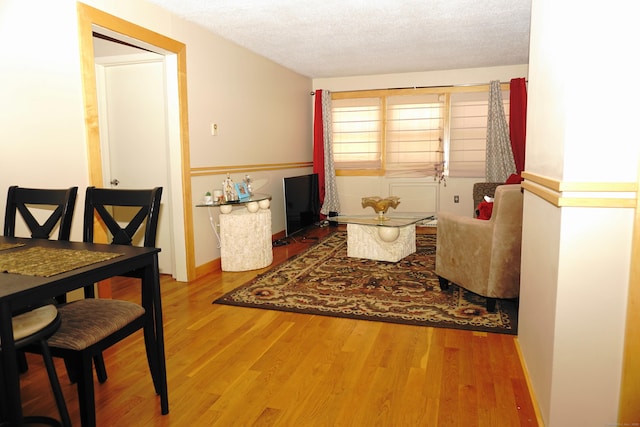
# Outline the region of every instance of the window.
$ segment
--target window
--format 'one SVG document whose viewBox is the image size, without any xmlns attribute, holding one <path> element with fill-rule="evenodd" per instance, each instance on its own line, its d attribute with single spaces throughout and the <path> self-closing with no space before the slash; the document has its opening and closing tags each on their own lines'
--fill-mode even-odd
<svg viewBox="0 0 640 427">
<path fill-rule="evenodd" d="M 391 96 L 387 98 L 386 109 L 385 146 L 385 168 L 387 175 L 403 172 L 413 172 L 417 174 L 431 174 L 436 164 L 440 164 L 443 160 L 443 97 L 438 94 L 426 94 L 428 95 L 404 96 Z"/>
<path fill-rule="evenodd" d="M 333 145 L 335 167 L 339 175 L 433 176 L 443 164 L 446 175 L 460 177 L 484 177 L 486 132 L 489 85 L 476 86 L 363 91 L 359 92 L 332 92 Z M 503 90 L 503 101 L 507 115 L 509 95 L 508 90 Z M 507 83 L 502 89 L 508 89 Z"/>
<path fill-rule="evenodd" d="M 348 98 L 332 102 L 332 122 L 333 142 L 334 162 L 337 169 L 378 169 L 382 168 L 381 155 L 381 129 L 382 125 L 381 110 L 381 100 L 377 98 L 358 98 L 352 99 Z"/>
<path fill-rule="evenodd" d="M 488 92 L 461 92 L 451 94 L 451 101 L 447 167 L 449 176 L 458 177 L 485 177 L 488 100 Z M 509 91 L 503 91 L 502 96 L 506 119 L 509 120 Z"/>
</svg>

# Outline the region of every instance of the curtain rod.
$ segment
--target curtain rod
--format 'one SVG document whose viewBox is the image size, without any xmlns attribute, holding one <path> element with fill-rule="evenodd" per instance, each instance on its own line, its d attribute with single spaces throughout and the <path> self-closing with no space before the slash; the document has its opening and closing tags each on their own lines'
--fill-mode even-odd
<svg viewBox="0 0 640 427">
<path fill-rule="evenodd" d="M 440 88 L 463 87 L 485 86 L 490 84 L 490 82 L 488 83 L 465 84 L 449 85 L 425 86 L 421 86 L 399 87 L 395 88 L 375 89 L 370 89 L 350 90 L 346 92 L 368 91 L 373 90 L 393 90 L 416 89 L 425 89 Z M 311 91 L 309 95 L 313 96 L 315 95 L 315 91 Z M 504 82 L 500 81 L 500 84 L 508 84 L 511 82 Z M 525 79 L 525 83 L 529 83 L 527 79 Z"/>
</svg>

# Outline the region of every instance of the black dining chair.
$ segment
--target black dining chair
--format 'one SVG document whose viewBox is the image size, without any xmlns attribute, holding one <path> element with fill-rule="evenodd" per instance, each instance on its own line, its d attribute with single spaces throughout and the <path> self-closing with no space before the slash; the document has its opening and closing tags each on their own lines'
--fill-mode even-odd
<svg viewBox="0 0 640 427">
<path fill-rule="evenodd" d="M 60 417 L 60 421 L 44 416 L 30 416 L 24 417 L 24 424 L 40 424 L 69 427 L 71 423 L 69 415 L 51 354 L 46 340 L 61 326 L 61 318 L 54 304 L 47 304 L 13 316 L 12 321 L 16 351 L 28 346 L 37 346 L 42 355 Z M 7 408 L 3 405 L 0 410 L 0 414 L 6 413 Z M 2 346 L 0 342 L 0 352 L 2 352 Z M 2 414 L 0 419 L 5 418 Z"/>
<path fill-rule="evenodd" d="M 33 238 L 49 239 L 55 227 L 59 224 L 58 239 L 68 241 L 70 237 L 72 219 L 78 187 L 73 187 L 66 189 L 50 189 L 28 188 L 16 186 L 10 186 L 8 192 L 5 214 L 4 235 L 8 237 L 16 237 L 16 219 L 18 213 L 22 216 Z M 54 210 L 39 215 L 35 210 L 46 211 L 48 207 Z M 47 216 L 45 221 L 36 219 L 36 215 Z"/>
<path fill-rule="evenodd" d="M 104 383 L 107 378 L 102 352 L 145 326 L 145 310 L 141 304 L 120 300 L 99 298 L 95 297 L 94 284 L 88 284 L 84 289 L 85 298 L 58 307 L 62 320 L 61 328 L 47 341 L 53 356 L 64 358 L 70 378 L 77 383 L 81 420 L 82 426 L 95 426 L 95 404 L 93 382 L 93 365 L 94 363 L 99 382 Z M 93 242 L 97 218 L 106 226 L 111 237 L 111 243 L 117 245 L 132 245 L 139 229 L 143 234 L 143 246 L 155 247 L 162 189 L 159 187 L 148 190 L 126 190 L 89 187 L 86 191 L 84 215 L 83 238 L 84 242 Z M 159 362 L 149 355 L 148 361 L 156 392 L 160 393 L 157 377 Z M 150 348 L 153 344 L 153 332 L 148 329 L 144 333 L 145 344 Z M 133 271 L 126 275 L 132 277 L 141 277 L 142 271 Z M 142 293 L 143 300 L 152 296 Z M 121 216 L 126 213 L 128 219 L 124 220 Z"/>
<path fill-rule="evenodd" d="M 4 237 L 16 237 L 17 221 L 20 216 L 26 225 L 31 238 L 49 239 L 58 225 L 57 240 L 69 241 L 78 187 L 73 187 L 62 189 L 29 188 L 16 186 L 12 186 L 8 189 L 5 213 L 4 226 Z M 36 345 L 42 354 L 49 377 L 63 425 L 70 425 L 68 412 L 60 389 L 59 382 L 45 339 L 53 333 L 61 324 L 56 310 L 56 320 L 47 325 L 42 325 L 42 330 L 33 330 L 34 322 L 41 321 L 43 309 L 30 310 L 14 317 L 17 358 L 20 372 L 25 373 L 28 369 L 27 361 L 23 350 L 25 346 Z M 21 329 L 26 320 L 31 326 L 33 334 L 27 333 Z M 66 301 L 66 295 L 61 295 L 55 298 L 59 302 Z M 35 302 L 35 307 L 46 302 Z M 52 305 L 44 305 L 48 307 L 56 307 Z"/>
<path fill-rule="evenodd" d="M 65 189 L 48 189 L 11 186 L 8 190 L 4 224 L 4 237 L 16 237 L 16 224 L 19 213 L 28 228 L 31 238 L 49 239 L 57 225 L 59 226 L 57 240 L 69 241 L 73 214 L 74 213 L 78 187 L 72 187 Z M 66 295 L 60 295 L 55 298 L 60 303 L 66 302 Z"/>
</svg>

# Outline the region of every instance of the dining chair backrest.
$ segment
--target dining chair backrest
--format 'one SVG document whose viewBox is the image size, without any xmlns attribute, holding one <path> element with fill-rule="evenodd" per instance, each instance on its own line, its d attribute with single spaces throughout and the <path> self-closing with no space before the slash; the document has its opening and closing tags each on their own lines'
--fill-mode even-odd
<svg viewBox="0 0 640 427">
<path fill-rule="evenodd" d="M 71 187 L 67 189 L 48 189 L 26 188 L 15 186 L 10 186 L 8 192 L 5 216 L 4 235 L 8 237 L 15 237 L 17 212 L 20 213 L 31 233 L 32 238 L 48 239 L 56 226 L 59 222 L 58 240 L 68 241 L 70 237 L 72 217 L 74 210 L 78 187 Z M 32 209 L 47 209 L 54 206 L 53 211 L 43 223 L 39 222 Z"/>
<path fill-rule="evenodd" d="M 126 245 L 132 245 L 135 234 L 140 229 L 142 224 L 145 223 L 143 247 L 155 247 L 160 208 L 160 203 L 162 192 L 162 186 L 151 189 L 108 189 L 92 187 L 88 187 L 86 191 L 83 238 L 84 242 L 93 242 L 96 215 L 104 223 L 112 236 L 111 244 Z M 121 225 L 120 218 L 114 218 L 114 207 L 129 207 L 137 210 L 126 225 Z"/>
</svg>

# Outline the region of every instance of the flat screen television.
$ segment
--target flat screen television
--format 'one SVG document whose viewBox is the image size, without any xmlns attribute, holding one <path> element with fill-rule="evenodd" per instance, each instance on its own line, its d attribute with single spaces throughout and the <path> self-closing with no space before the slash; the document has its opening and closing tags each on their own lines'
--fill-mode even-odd
<svg viewBox="0 0 640 427">
<path fill-rule="evenodd" d="M 286 236 L 288 237 L 320 221 L 320 207 L 319 188 L 318 173 L 283 178 L 284 198 L 286 222 Z"/>
</svg>

